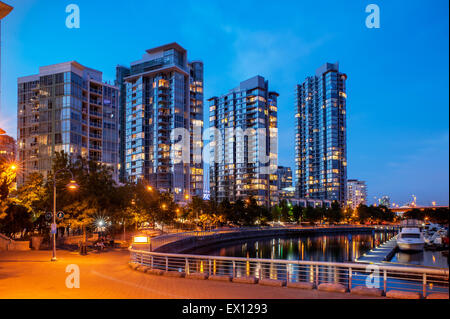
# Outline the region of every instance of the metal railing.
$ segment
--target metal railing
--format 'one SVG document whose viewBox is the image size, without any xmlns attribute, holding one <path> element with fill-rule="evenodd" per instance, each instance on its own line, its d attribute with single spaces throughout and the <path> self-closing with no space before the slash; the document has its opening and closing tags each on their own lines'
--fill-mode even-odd
<svg viewBox="0 0 450 319">
<path fill-rule="evenodd" d="M 179 272 L 187 274 L 199 273 L 210 276 L 253 277 L 259 280 L 264 279 L 271 279 L 280 280 L 286 283 L 300 282 L 307 283 L 316 288 L 321 284 L 326 283 L 341 284 L 349 291 L 359 286 L 370 288 L 379 288 L 385 293 L 390 290 L 418 292 L 424 297 L 431 293 L 449 293 L 449 274 L 448 269 L 440 269 L 366 264 L 292 260 L 285 260 L 212 256 L 161 253 L 130 249 L 131 262 L 136 263 L 154 269 Z"/>
</svg>

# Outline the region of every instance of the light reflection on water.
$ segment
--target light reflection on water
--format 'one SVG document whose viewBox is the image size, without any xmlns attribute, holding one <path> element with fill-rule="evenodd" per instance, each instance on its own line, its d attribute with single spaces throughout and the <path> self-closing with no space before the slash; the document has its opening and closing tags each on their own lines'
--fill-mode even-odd
<svg viewBox="0 0 450 319">
<path fill-rule="evenodd" d="M 343 262 L 353 260 L 357 258 L 377 245 L 389 240 L 395 234 L 378 232 L 373 235 L 371 233 L 357 234 L 342 234 L 310 235 L 291 237 L 283 237 L 267 238 L 249 239 L 238 242 L 232 242 L 201 248 L 191 252 L 197 254 L 221 256 L 258 258 L 294 260 L 325 261 Z"/>
<path fill-rule="evenodd" d="M 449 266 L 448 261 L 448 257 L 444 256 L 441 251 L 433 251 L 426 250 L 418 252 L 406 252 L 398 251 L 389 262 L 406 264 L 410 264 L 426 266 L 444 268 L 448 268 Z"/>
</svg>

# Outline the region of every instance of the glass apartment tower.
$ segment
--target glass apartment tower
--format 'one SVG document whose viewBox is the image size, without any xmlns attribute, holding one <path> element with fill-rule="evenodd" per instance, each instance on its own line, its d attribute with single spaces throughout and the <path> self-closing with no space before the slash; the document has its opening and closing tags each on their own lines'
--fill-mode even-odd
<svg viewBox="0 0 450 319">
<path fill-rule="evenodd" d="M 63 151 L 71 155 L 73 159 L 79 156 L 107 165 L 113 170 L 113 176 L 117 180 L 117 170 L 119 143 L 118 134 L 118 88 L 102 81 L 102 72 L 85 67 L 75 61 L 71 61 L 39 68 L 39 74 L 18 78 L 18 148 L 19 160 L 23 167 L 25 174 L 19 182 L 23 182 L 23 177 L 32 172 L 38 172 L 46 176 L 52 167 L 52 162 L 55 152 Z"/>
<path fill-rule="evenodd" d="M 278 166 L 277 171 L 277 189 L 280 190 L 290 187 L 292 187 L 292 172 L 291 167 L 282 166 Z"/>
<path fill-rule="evenodd" d="M 366 183 L 367 182 L 354 179 L 349 179 L 347 182 L 347 206 L 351 207 L 352 209 L 356 209 L 359 205 L 363 204 L 366 205 L 367 203 L 367 188 Z"/>
<path fill-rule="evenodd" d="M 141 60 L 131 63 L 130 67 L 118 66 L 116 76 L 121 93 L 121 117 L 120 138 L 123 151 L 121 155 L 121 179 L 136 182 L 141 179 L 159 190 L 173 193 L 175 201 L 180 202 L 195 196 L 203 197 L 203 163 L 202 159 L 203 109 L 203 63 L 199 61 L 188 62 L 186 50 L 175 42 L 145 51 Z"/>
<path fill-rule="evenodd" d="M 315 76 L 310 76 L 300 85 L 296 85 L 296 144 L 295 148 L 296 156 L 296 168 L 295 172 L 297 197 L 306 198 L 337 201 L 344 205 L 346 198 L 347 166 L 346 151 L 346 74 L 339 72 L 339 64 L 326 63 L 317 70 Z"/>
<path fill-rule="evenodd" d="M 213 97 L 208 100 L 210 115 L 209 121 L 210 139 L 210 198 L 220 202 L 228 198 L 231 202 L 241 199 L 245 199 L 252 195 L 260 205 L 273 205 L 278 202 L 277 187 L 277 157 L 278 153 L 277 144 L 277 93 L 269 91 L 268 81 L 260 76 L 256 76 L 240 83 L 238 87 L 219 97 Z"/>
</svg>

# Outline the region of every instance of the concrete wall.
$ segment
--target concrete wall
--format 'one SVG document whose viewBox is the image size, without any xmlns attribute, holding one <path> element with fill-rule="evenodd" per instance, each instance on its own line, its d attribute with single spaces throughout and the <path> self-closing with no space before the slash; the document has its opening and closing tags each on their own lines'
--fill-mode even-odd
<svg viewBox="0 0 450 319">
<path fill-rule="evenodd" d="M 198 248 L 210 245 L 226 242 L 245 239 L 292 235 L 306 235 L 344 232 L 349 233 L 372 232 L 373 228 L 369 227 L 357 227 L 351 228 L 345 227 L 333 227 L 331 228 L 309 229 L 280 229 L 272 230 L 274 229 L 235 232 L 219 234 L 201 237 L 191 237 L 179 240 L 159 247 L 155 250 L 156 252 L 175 253 L 187 253 Z"/>
<path fill-rule="evenodd" d="M 25 251 L 30 250 L 30 242 L 28 241 L 15 241 L 1 234 L 0 235 L 0 251 Z"/>
</svg>

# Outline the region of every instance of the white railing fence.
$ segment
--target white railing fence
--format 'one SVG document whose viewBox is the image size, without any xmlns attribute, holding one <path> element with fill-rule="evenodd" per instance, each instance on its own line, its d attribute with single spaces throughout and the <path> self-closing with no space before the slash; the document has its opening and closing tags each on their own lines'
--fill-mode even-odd
<svg viewBox="0 0 450 319">
<path fill-rule="evenodd" d="M 209 276 L 254 277 L 259 280 L 264 279 L 271 279 L 280 280 L 286 283 L 299 282 L 311 283 L 316 288 L 323 283 L 336 283 L 341 284 L 349 291 L 358 286 L 362 286 L 370 288 L 379 288 L 385 293 L 389 290 L 420 292 L 425 297 L 431 293 L 449 293 L 449 282 L 448 269 L 442 269 L 380 265 L 367 264 L 289 260 L 283 260 L 194 255 L 161 253 L 130 249 L 131 262 L 136 263 L 154 269 L 179 272 L 186 274 L 201 273 Z"/>
</svg>

